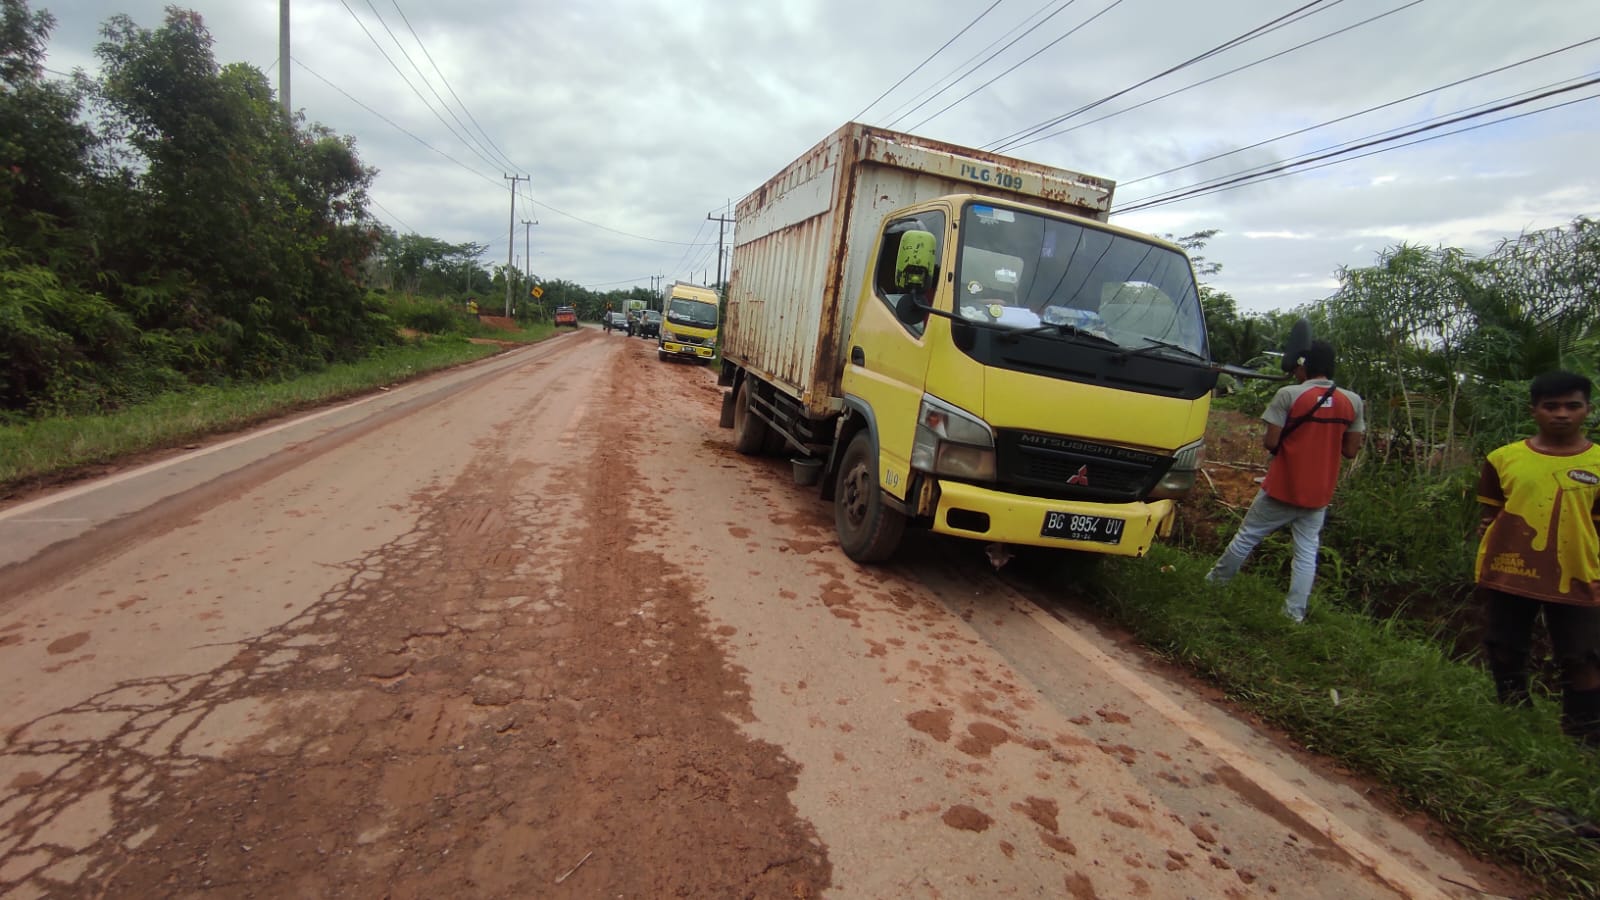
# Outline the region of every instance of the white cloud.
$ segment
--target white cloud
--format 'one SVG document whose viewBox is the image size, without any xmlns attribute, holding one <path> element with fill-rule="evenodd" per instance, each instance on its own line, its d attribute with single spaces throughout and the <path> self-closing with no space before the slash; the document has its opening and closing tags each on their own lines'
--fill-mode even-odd
<svg viewBox="0 0 1600 900">
<path fill-rule="evenodd" d="M 582 3 L 398 0 L 460 100 L 509 160 L 481 160 L 427 110 L 438 105 L 364 2 L 293 0 L 293 56 L 371 108 L 463 164 L 451 163 L 296 66 L 291 99 L 309 118 L 356 137 L 363 159 L 381 171 L 373 194 L 393 216 L 433 237 L 491 241 L 490 260 L 505 261 L 509 196 L 503 173 L 532 174 L 532 233 L 535 271 L 591 284 L 702 276 L 715 268 L 715 233 L 704 217 L 754 188 L 893 84 L 970 21 L 983 6 L 955 0 L 927 0 L 912 17 L 897 5 L 825 0 L 755 4 L 682 0 L 586 0 Z M 1118 203 L 1305 154 L 1582 74 L 1597 62 L 1593 51 L 1577 50 L 1288 139 L 1143 180 L 1136 180 L 1564 46 L 1600 20 L 1597 0 L 1534 4 L 1500 0 L 1463 4 L 1426 3 L 1229 76 L 1225 71 L 1394 8 L 1387 0 L 1349 0 L 1062 123 L 1070 131 L 1015 151 L 1020 157 L 1118 179 Z M 1292 305 L 1328 292 L 1339 267 L 1366 265 L 1379 249 L 1402 240 L 1486 250 L 1500 237 L 1600 212 L 1600 174 L 1591 161 L 1600 117 L 1591 102 L 1295 176 L 1116 217 L 1117 223 L 1161 234 L 1221 229 L 1204 254 L 1225 267 L 1217 280 L 1249 311 Z M 1284 13 L 1247 0 L 1210 3 L 1134 0 L 1115 9 L 915 130 L 929 137 L 977 146 L 1093 102 Z M 1002 4 L 863 118 L 876 125 L 945 75 L 1006 45 L 996 60 L 897 123 L 907 130 L 1101 9 L 1076 3 L 1026 37 L 1012 31 L 1039 4 Z M 213 35 L 219 61 L 254 63 L 276 81 L 278 0 L 193 0 Z M 58 17 L 49 66 L 93 65 L 99 26 L 113 12 L 156 27 L 169 0 L 34 1 Z M 440 93 L 449 96 L 391 2 L 375 6 Z M 1213 75 L 1213 82 L 1097 123 L 1092 120 Z M 417 98 L 358 26 L 358 17 L 428 100 Z M 548 207 L 656 241 L 629 238 L 573 220 Z M 520 224 L 513 252 L 524 251 Z"/>
<path fill-rule="evenodd" d="M 1244 237 L 1254 240 L 1270 239 L 1283 240 L 1310 240 L 1316 236 L 1309 233 L 1302 233 L 1284 230 L 1279 231 L 1247 231 L 1243 232 Z"/>
</svg>

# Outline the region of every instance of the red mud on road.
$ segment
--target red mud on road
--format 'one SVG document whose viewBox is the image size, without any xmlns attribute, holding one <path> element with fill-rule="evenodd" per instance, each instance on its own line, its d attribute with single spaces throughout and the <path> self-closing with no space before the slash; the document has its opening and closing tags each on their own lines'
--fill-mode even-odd
<svg viewBox="0 0 1600 900">
<path fill-rule="evenodd" d="M 7 786 L 0 814 L 0 893 L 100 896 L 546 896 L 559 889 L 573 896 L 816 896 L 831 880 L 827 853 L 789 800 L 798 769 L 776 746 L 743 737 L 736 723 L 751 718 L 746 684 L 726 663 L 691 588 L 664 558 L 640 550 L 627 509 L 639 440 L 611 411 L 645 399 L 623 372 L 637 362 L 624 353 L 593 378 L 594 392 L 580 426 L 590 447 L 572 448 L 569 466 L 543 466 L 520 458 L 508 424 L 478 450 L 464 477 L 414 498 L 412 531 L 347 566 L 347 577 L 298 617 L 252 640 L 217 671 L 128 683 L 5 734 L 4 754 L 33 761 Z M 70 721 L 124 719 L 109 739 L 74 737 Z M 63 822 L 99 821 L 79 846 Z M 221 737 L 241 724 L 256 736 L 241 744 Z"/>
</svg>

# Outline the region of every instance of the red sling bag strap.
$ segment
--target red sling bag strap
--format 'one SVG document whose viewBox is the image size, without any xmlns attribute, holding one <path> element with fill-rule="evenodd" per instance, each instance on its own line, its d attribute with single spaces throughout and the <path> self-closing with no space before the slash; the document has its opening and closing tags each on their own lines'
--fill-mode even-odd
<svg viewBox="0 0 1600 900">
<path fill-rule="evenodd" d="M 1315 402 L 1306 413 L 1292 419 L 1286 423 L 1279 437 L 1278 450 L 1273 450 L 1273 456 L 1284 447 L 1284 442 L 1290 434 L 1301 425 L 1312 418 L 1317 410 L 1333 395 L 1336 389 L 1336 385 L 1330 385 Z"/>
</svg>

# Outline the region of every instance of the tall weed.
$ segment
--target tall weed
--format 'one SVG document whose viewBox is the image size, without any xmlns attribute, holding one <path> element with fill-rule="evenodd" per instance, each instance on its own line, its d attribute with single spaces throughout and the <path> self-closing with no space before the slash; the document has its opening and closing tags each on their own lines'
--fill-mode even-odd
<svg viewBox="0 0 1600 900">
<path fill-rule="evenodd" d="M 1474 490 L 1477 469 L 1460 466 L 1432 475 L 1401 465 L 1364 465 L 1353 470 L 1339 487 L 1324 533 L 1324 554 L 1336 553 L 1340 560 L 1340 601 L 1351 607 L 1390 615 L 1419 603 L 1433 614 L 1449 618 L 1457 612 L 1441 599 L 1459 596 L 1463 585 L 1470 583 L 1475 547 L 1476 503 Z"/>
</svg>

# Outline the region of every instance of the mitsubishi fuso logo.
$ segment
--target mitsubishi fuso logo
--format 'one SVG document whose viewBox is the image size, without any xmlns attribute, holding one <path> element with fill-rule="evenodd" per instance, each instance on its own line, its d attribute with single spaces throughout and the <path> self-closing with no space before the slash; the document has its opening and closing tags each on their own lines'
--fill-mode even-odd
<svg viewBox="0 0 1600 900">
<path fill-rule="evenodd" d="M 1089 486 L 1088 469 L 1087 465 L 1083 465 L 1078 469 L 1076 473 L 1067 479 L 1067 484 L 1087 487 Z"/>
</svg>

